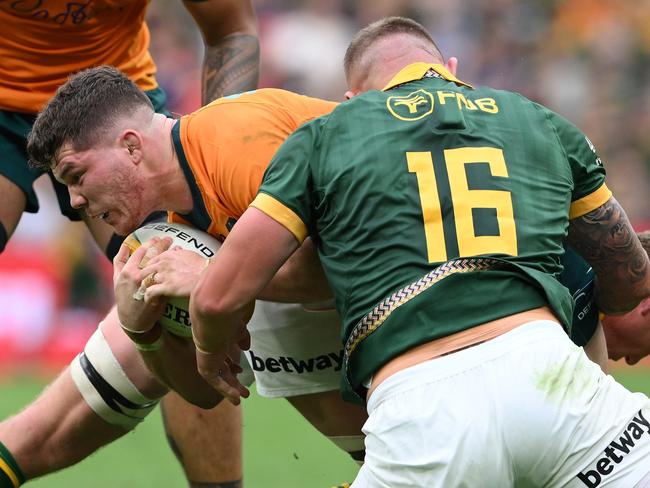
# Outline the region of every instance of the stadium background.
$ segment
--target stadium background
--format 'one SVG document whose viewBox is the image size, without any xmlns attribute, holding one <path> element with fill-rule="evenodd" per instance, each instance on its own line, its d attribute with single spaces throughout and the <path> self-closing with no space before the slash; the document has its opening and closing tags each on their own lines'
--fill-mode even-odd
<svg viewBox="0 0 650 488">
<path fill-rule="evenodd" d="M 462 2 L 421 0 L 254 0 L 259 22 L 262 60 L 260 87 L 278 87 L 339 101 L 344 91 L 342 56 L 352 35 L 360 27 L 385 15 L 407 15 L 427 26 L 444 54 L 460 58 L 459 77 L 465 81 L 517 91 L 568 117 L 589 136 L 598 149 L 608 170 L 608 184 L 639 231 L 650 227 L 649 188 L 650 136 L 650 0 L 627 2 L 601 0 L 533 1 L 501 0 L 466 0 Z M 0 417 L 4 418 L 32 399 L 44 384 L 77 353 L 111 303 L 111 269 L 86 236 L 84 228 L 61 219 L 46 181 L 40 180 L 38 187 L 42 208 L 39 214 L 25 216 L 13 240 L 0 258 Z M 307 425 L 283 401 L 254 398 L 245 410 L 245 477 L 248 487 L 324 487 L 353 478 L 356 466 Z M 111 487 L 183 487 L 182 474 L 165 443 L 157 412 L 134 433 L 73 468 L 31 484 L 36 487 L 80 486 Z M 201 36 L 178 0 L 153 0 L 149 14 L 153 54 L 159 68 L 158 79 L 169 95 L 170 109 L 182 115 L 200 106 Z M 644 365 L 632 369 L 616 363 L 614 373 L 633 389 L 650 392 L 650 380 Z"/>
</svg>

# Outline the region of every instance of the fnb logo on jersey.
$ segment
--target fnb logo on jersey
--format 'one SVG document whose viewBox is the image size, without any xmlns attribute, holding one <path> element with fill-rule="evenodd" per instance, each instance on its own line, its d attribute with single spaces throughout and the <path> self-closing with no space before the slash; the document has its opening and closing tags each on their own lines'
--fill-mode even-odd
<svg viewBox="0 0 650 488">
<path fill-rule="evenodd" d="M 432 113 L 434 108 L 434 98 L 432 94 L 425 90 L 421 89 L 404 96 L 392 96 L 387 99 L 387 108 L 393 116 L 401 120 L 408 121 L 413 121 L 418 120 Z"/>
<path fill-rule="evenodd" d="M 621 463 L 630 452 L 639 444 L 639 440 L 646 434 L 650 435 L 650 423 L 644 417 L 640 409 L 637 414 L 627 425 L 616 439 L 611 442 L 603 451 L 603 455 L 594 462 L 589 468 L 582 472 L 578 473 L 577 477 L 589 488 L 594 488 L 600 485 L 604 477 L 613 472 L 617 465 Z"/>
</svg>

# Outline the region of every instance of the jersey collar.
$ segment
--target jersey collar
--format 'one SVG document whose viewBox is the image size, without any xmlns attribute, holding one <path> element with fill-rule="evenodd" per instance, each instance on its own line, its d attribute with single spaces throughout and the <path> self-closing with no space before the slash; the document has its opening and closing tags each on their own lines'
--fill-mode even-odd
<svg viewBox="0 0 650 488">
<path fill-rule="evenodd" d="M 407 66 L 398 72 L 382 90 L 382 91 L 386 91 L 396 86 L 423 78 L 430 70 L 432 70 L 445 80 L 453 82 L 459 85 L 463 85 L 468 87 L 473 88 L 470 84 L 464 82 L 455 77 L 446 67 L 440 64 L 436 64 L 421 62 L 417 62 Z"/>
</svg>

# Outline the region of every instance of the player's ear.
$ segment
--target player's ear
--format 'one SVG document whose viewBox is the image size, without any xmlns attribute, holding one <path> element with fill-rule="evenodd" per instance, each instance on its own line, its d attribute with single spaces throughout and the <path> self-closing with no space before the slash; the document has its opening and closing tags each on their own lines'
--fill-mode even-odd
<svg viewBox="0 0 650 488">
<path fill-rule="evenodd" d="M 352 90 L 349 90 L 345 92 L 345 99 L 348 100 L 360 94 L 360 90 L 356 89 Z"/>
<path fill-rule="evenodd" d="M 458 59 L 455 57 L 450 57 L 445 64 L 445 66 L 451 74 L 455 76 L 457 75 Z"/>
<path fill-rule="evenodd" d="M 124 148 L 128 152 L 130 157 L 134 164 L 138 164 L 142 158 L 142 140 L 140 135 L 137 131 L 131 130 L 125 130 L 121 136 L 121 144 Z"/>
<path fill-rule="evenodd" d="M 650 298 L 647 298 L 642 301 L 638 307 L 641 314 L 641 315 L 645 316 L 649 314 L 650 314 Z"/>
</svg>

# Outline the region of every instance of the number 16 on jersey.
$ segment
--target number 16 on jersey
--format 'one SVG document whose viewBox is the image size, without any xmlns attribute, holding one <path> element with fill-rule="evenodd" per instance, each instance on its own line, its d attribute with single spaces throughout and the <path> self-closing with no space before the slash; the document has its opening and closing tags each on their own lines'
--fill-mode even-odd
<svg viewBox="0 0 650 488">
<path fill-rule="evenodd" d="M 509 177 L 502 149 L 489 147 L 464 147 L 444 150 L 444 160 L 449 180 L 450 198 L 453 208 L 457 243 L 460 257 L 493 254 L 517 255 L 517 238 L 511 192 L 504 190 L 482 190 L 469 188 L 466 170 L 466 165 L 480 163 L 489 165 L 490 175 L 496 177 Z M 416 175 L 424 224 L 424 229 L 429 262 L 443 262 L 449 260 L 445 243 L 441 200 L 434 170 L 434 161 L 430 152 L 406 152 L 408 171 Z M 498 228 L 498 235 L 476 235 L 473 209 L 495 209 Z"/>
</svg>

